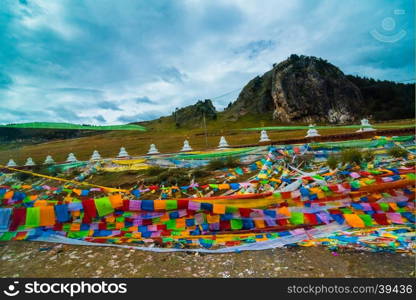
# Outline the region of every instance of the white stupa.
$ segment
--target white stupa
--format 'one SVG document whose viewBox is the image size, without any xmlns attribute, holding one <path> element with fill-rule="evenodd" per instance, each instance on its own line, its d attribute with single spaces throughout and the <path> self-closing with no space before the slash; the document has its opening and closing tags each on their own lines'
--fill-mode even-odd
<svg viewBox="0 0 416 300">
<path fill-rule="evenodd" d="M 32 158 L 30 156 L 28 159 L 27 157 L 26 164 L 25 162 L 24 166 L 34 166 L 36 165 Z"/>
<path fill-rule="evenodd" d="M 8 167 L 16 167 L 17 165 L 13 159 L 10 159 L 6 165 Z"/>
<path fill-rule="evenodd" d="M 121 147 L 118 155 L 117 158 L 124 158 L 129 157 L 129 155 L 124 147 Z"/>
<path fill-rule="evenodd" d="M 357 132 L 373 131 L 376 129 L 372 128 L 371 124 L 370 124 L 368 119 L 362 119 L 361 122 L 361 127 Z"/>
<path fill-rule="evenodd" d="M 155 145 L 156 144 L 151 144 L 149 150 L 147 154 L 159 154 L 159 152 Z"/>
<path fill-rule="evenodd" d="M 220 149 L 228 148 L 229 146 L 224 136 L 221 136 L 220 141 L 218 147 Z"/>
<path fill-rule="evenodd" d="M 51 155 L 47 155 L 46 160 L 45 158 L 44 164 L 54 164 L 55 162 Z"/>
<path fill-rule="evenodd" d="M 71 163 L 76 162 L 78 161 L 74 154 L 73 153 L 69 153 L 68 158 L 67 156 L 66 162 L 67 162 Z"/>
<path fill-rule="evenodd" d="M 188 140 L 185 140 L 182 148 L 180 151 L 183 152 L 187 151 L 191 151 L 193 150 L 189 144 Z"/>
<path fill-rule="evenodd" d="M 315 125 L 310 124 L 309 127 L 308 132 L 307 130 L 307 135 L 304 137 L 315 137 L 320 136 L 320 135 L 317 130 L 316 131 Z"/>
<path fill-rule="evenodd" d="M 262 130 L 261 133 L 260 139 L 259 142 L 266 142 L 270 141 L 270 140 L 267 134 L 266 130 Z"/>
<path fill-rule="evenodd" d="M 94 150 L 92 155 L 90 159 L 92 161 L 100 160 L 102 159 L 98 151 L 96 150 Z"/>
</svg>

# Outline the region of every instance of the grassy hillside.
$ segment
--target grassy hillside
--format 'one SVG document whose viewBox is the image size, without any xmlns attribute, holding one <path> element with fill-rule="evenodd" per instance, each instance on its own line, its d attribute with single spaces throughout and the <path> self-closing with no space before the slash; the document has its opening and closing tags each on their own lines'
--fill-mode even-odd
<svg viewBox="0 0 416 300">
<path fill-rule="evenodd" d="M 115 157 L 118 153 L 120 147 L 124 146 L 130 155 L 141 155 L 146 153 L 151 143 L 155 144 L 161 153 L 176 152 L 180 150 L 185 138 L 189 139 L 191 146 L 196 150 L 200 150 L 217 147 L 220 138 L 223 134 L 230 145 L 239 145 L 257 143 L 259 139 L 259 132 L 255 131 L 246 132 L 240 129 L 252 127 L 285 125 L 271 120 L 271 116 L 264 115 L 260 116 L 246 116 L 237 121 L 229 121 L 220 113 L 217 119 L 207 122 L 207 129 L 208 135 L 206 140 L 202 124 L 195 124 L 195 128 L 176 128 L 174 121 L 171 117 L 164 117 L 153 121 L 139 123 L 147 128 L 146 132 L 134 131 L 117 131 L 79 138 L 53 141 L 32 145 L 15 145 L 0 144 L 0 163 L 5 164 L 11 157 L 19 164 L 23 164 L 26 158 L 30 156 L 38 163 L 42 163 L 48 153 L 58 161 L 65 160 L 69 152 L 73 152 L 78 159 L 85 160 L 89 158 L 93 150 L 98 150 L 103 157 Z M 293 131 L 268 131 L 269 137 L 273 140 L 281 140 L 305 136 L 305 130 L 295 130 Z M 400 120 L 375 124 L 379 125 L 405 125 L 414 126 L 414 120 Z M 319 131 L 323 135 L 353 132 L 357 129 L 333 129 Z"/>
</svg>

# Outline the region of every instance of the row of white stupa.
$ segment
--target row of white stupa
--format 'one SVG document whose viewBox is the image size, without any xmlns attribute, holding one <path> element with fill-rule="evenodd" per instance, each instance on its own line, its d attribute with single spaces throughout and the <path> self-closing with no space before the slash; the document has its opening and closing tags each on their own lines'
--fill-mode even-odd
<svg viewBox="0 0 416 300">
<path fill-rule="evenodd" d="M 361 121 L 361 128 L 356 132 L 369 131 L 373 131 L 373 129 L 366 118 Z M 315 137 L 320 136 L 314 125 L 309 125 L 306 137 Z M 259 143 L 265 142 L 269 142 L 270 140 L 265 130 L 261 130 Z M 224 136 L 222 136 L 218 145 L 218 149 L 225 149 L 229 147 L 229 146 Z M 125 158 L 130 156 L 124 147 L 121 147 L 117 158 Z M 179 151 L 184 152 L 191 151 L 193 150 L 188 141 L 189 140 L 185 140 L 182 149 Z M 92 155 L 90 159 L 92 161 L 97 161 L 102 159 L 101 156 L 97 150 L 94 150 Z M 159 154 L 159 152 L 155 145 L 156 144 L 151 144 L 149 150 L 147 154 L 151 155 L 154 154 Z M 69 154 L 66 160 L 67 163 L 79 162 L 73 153 L 69 153 Z M 43 164 L 51 164 L 55 163 L 54 159 L 48 154 Z M 29 157 L 24 165 L 25 166 L 34 166 L 36 165 L 32 158 Z M 10 159 L 6 166 L 11 167 L 18 166 L 13 159 Z"/>
<path fill-rule="evenodd" d="M 369 119 L 362 119 L 361 122 L 361 128 L 355 132 L 375 131 L 374 130 L 376 129 L 372 128 L 372 127 L 368 120 Z M 315 125 L 309 125 L 309 128 L 305 137 L 315 137 L 320 136 L 320 135 L 317 130 L 316 131 Z"/>
<path fill-rule="evenodd" d="M 229 147 L 229 146 L 224 136 L 222 136 L 218 145 L 218 149 L 225 149 Z M 117 158 L 126 158 L 130 156 L 124 147 L 121 147 Z M 98 151 L 94 150 L 92 155 L 89 161 L 97 161 L 102 159 L 102 158 Z M 184 152 L 191 151 L 193 150 L 188 141 L 189 140 L 185 140 L 182 149 L 179 151 Z M 69 154 L 65 162 L 70 163 L 79 162 L 73 153 L 69 153 Z M 147 154 L 151 155 L 160 153 L 156 147 L 155 144 L 151 144 L 149 150 Z M 267 135 L 266 131 L 262 130 L 261 135 L 260 142 L 265 142 L 270 140 Z M 47 155 L 47 156 L 44 162 L 45 165 L 54 164 L 55 162 L 51 155 Z M 36 164 L 31 157 L 28 157 L 24 166 L 35 166 Z M 17 166 L 16 162 L 12 159 L 10 159 L 6 166 L 11 167 L 15 167 Z"/>
</svg>

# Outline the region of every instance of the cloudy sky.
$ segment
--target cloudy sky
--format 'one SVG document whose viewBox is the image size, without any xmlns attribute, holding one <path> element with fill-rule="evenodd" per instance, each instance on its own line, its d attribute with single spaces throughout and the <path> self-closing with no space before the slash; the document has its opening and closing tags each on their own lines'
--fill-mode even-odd
<svg viewBox="0 0 416 300">
<path fill-rule="evenodd" d="M 219 110 L 235 99 L 241 89 L 250 79 L 269 70 L 273 64 L 287 58 L 291 53 L 319 56 L 340 67 L 345 73 L 397 81 L 411 80 L 415 78 L 414 39 L 414 0 L 364 0 L 281 0 L 99 0 L 0 0 L 0 123 L 40 121 L 104 124 L 117 124 L 151 119 L 171 113 L 175 108 L 191 104 L 200 99 L 211 98 Z"/>
</svg>

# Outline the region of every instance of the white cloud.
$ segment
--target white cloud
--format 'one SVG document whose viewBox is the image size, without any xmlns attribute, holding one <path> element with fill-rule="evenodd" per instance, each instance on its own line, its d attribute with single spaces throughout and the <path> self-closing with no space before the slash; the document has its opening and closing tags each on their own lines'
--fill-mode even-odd
<svg viewBox="0 0 416 300">
<path fill-rule="evenodd" d="M 15 109 L 3 115 L 2 120 L 13 122 L 32 120 L 37 117 L 24 113 L 17 115 L 16 111 L 29 112 L 36 109 L 60 108 L 73 112 L 66 121 L 79 122 L 102 122 L 101 116 L 109 123 L 118 123 L 134 116 L 142 117 L 148 112 L 149 116 L 170 114 L 174 108 L 192 104 L 197 100 L 225 95 L 213 100 L 220 108 L 235 99 L 239 91 L 250 79 L 269 70 L 273 63 L 279 62 L 293 53 L 320 56 L 340 67 L 345 72 L 388 79 L 403 78 L 413 71 L 411 55 L 402 66 L 395 58 L 403 56 L 401 52 L 413 53 L 413 41 L 405 39 L 396 45 L 386 45 L 374 40 L 368 33 L 390 12 L 391 8 L 407 2 L 398 1 L 395 5 L 387 1 L 325 1 L 307 0 L 279 1 L 231 0 L 201 1 L 196 0 L 143 2 L 137 1 L 89 1 L 81 2 L 28 0 L 28 5 L 12 5 L 5 8 L 14 17 L 0 25 L 0 66 L 11 81 L 0 92 L 0 107 Z M 53 110 L 48 114 L 37 114 L 44 121 L 64 120 L 65 116 Z M 103 109 L 98 103 L 107 101 L 115 104 L 119 109 Z M 147 97 L 154 102 L 136 103 L 138 97 Z M 408 9 L 407 26 L 412 27 L 412 12 Z M 380 64 L 379 61 L 390 62 L 393 66 Z M 407 28 L 410 37 L 413 29 Z M 5 34 L 1 36 L 2 24 Z"/>
</svg>

